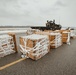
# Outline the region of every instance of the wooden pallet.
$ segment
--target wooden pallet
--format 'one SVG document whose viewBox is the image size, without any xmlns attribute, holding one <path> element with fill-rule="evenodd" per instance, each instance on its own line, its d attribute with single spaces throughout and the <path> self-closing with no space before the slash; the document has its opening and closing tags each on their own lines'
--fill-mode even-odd
<svg viewBox="0 0 76 75">
<path fill-rule="evenodd" d="M 13 37 L 14 44 L 15 46 L 14 50 L 17 52 L 18 52 L 17 47 L 16 38 L 16 34 L 14 33 L 9 33 L 7 34 Z"/>
</svg>

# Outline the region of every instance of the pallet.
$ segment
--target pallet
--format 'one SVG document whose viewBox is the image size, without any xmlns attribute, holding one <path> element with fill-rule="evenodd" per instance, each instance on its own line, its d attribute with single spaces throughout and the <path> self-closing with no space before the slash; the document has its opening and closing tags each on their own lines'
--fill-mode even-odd
<svg viewBox="0 0 76 75">
<path fill-rule="evenodd" d="M 14 33 L 9 33 L 7 34 L 13 37 L 14 44 L 15 46 L 14 50 L 17 52 L 18 52 L 17 47 L 16 38 L 16 34 Z"/>
</svg>

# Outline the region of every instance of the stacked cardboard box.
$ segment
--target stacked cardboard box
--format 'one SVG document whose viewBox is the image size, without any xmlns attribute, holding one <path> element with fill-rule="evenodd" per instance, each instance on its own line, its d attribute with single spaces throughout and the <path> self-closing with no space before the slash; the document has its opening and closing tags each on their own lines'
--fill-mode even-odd
<svg viewBox="0 0 76 75">
<path fill-rule="evenodd" d="M 56 32 L 57 34 L 57 32 L 62 34 L 62 33 L 66 31 L 66 32 L 70 32 L 70 30 L 57 30 L 53 31 Z"/>
<path fill-rule="evenodd" d="M 76 37 L 75 30 L 70 30 L 70 34 L 71 38 L 75 38 Z"/>
<path fill-rule="evenodd" d="M 65 43 L 70 44 L 70 32 L 66 31 L 63 31 L 62 34 L 62 42 Z"/>
<path fill-rule="evenodd" d="M 62 42 L 61 33 L 55 31 L 51 31 L 47 30 L 48 31 L 40 32 L 36 32 L 36 34 L 47 35 L 48 35 L 50 43 L 51 48 L 56 48 L 62 45 Z"/>
<path fill-rule="evenodd" d="M 12 37 L 8 35 L 0 35 L 0 57 L 3 57 L 10 54 L 15 52 L 14 49 L 14 44 L 13 37 Z"/>
<path fill-rule="evenodd" d="M 70 32 L 72 31 L 68 30 L 58 30 L 54 32 L 57 32 L 61 33 L 62 37 L 62 42 L 65 43 L 70 44 Z"/>
<path fill-rule="evenodd" d="M 51 43 L 50 41 L 51 45 L 51 48 L 56 48 L 62 45 L 62 41 L 61 34 L 59 33 L 50 33 L 51 37 L 50 36 L 51 40 L 50 38 Z"/>
<path fill-rule="evenodd" d="M 43 35 L 47 35 L 49 39 L 50 42 L 51 36 L 49 31 L 38 31 L 40 32 L 35 32 L 35 34 Z"/>
<path fill-rule="evenodd" d="M 38 60 L 39 59 L 49 52 L 49 40 L 47 35 L 43 35 L 33 34 L 32 35 L 24 36 L 20 37 L 20 45 L 21 51 L 24 55 L 24 53 L 30 58 L 34 60 Z"/>
<path fill-rule="evenodd" d="M 39 31 L 41 30 L 32 29 L 28 29 L 26 32 L 27 35 L 29 35 L 33 34 L 38 31 Z"/>
</svg>

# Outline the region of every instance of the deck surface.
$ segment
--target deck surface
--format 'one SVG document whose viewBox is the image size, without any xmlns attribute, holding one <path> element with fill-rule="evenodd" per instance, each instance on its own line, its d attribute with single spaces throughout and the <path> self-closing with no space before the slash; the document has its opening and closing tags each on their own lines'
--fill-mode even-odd
<svg viewBox="0 0 76 75">
<path fill-rule="evenodd" d="M 76 39 L 71 39 L 71 45 L 64 44 L 60 47 L 56 49 L 53 49 L 49 52 L 51 53 L 49 53 L 40 59 L 36 61 L 34 61 L 30 59 L 26 59 L 19 62 L 15 64 L 3 69 L 0 71 L 0 75 L 76 75 Z M 19 52 L 17 53 L 10 55 L 9 55 L 5 57 L 0 59 L 0 67 L 1 67 L 16 61 L 22 58 L 20 57 L 21 53 Z"/>
</svg>

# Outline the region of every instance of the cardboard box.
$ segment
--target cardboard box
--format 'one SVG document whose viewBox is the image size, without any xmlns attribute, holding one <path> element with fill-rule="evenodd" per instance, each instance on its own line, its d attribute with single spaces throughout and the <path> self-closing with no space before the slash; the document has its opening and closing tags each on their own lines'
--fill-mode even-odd
<svg viewBox="0 0 76 75">
<path fill-rule="evenodd" d="M 24 49 L 25 49 L 25 51 L 27 51 L 27 54 L 29 58 L 31 58 L 31 59 L 36 60 L 40 59 L 42 57 L 50 51 L 49 48 L 50 48 L 50 45 L 49 45 L 49 39 L 47 35 L 38 35 L 38 34 L 32 34 L 33 35 L 23 36 L 20 39 L 22 41 L 20 43 L 21 45 L 24 45 Z M 23 40 L 25 40 L 23 41 Z M 23 42 L 24 42 L 24 43 Z M 29 51 L 30 50 L 30 51 Z"/>
<path fill-rule="evenodd" d="M 36 29 L 28 29 L 26 33 L 28 35 L 34 34 L 36 31 L 40 31 Z"/>
<path fill-rule="evenodd" d="M 67 38 L 62 38 L 63 43 L 67 43 Z"/>
<path fill-rule="evenodd" d="M 42 56 L 43 55 L 36 56 L 35 54 L 35 56 L 31 53 L 28 54 L 28 55 L 31 59 L 36 60 L 40 59 Z"/>
<path fill-rule="evenodd" d="M 43 35 L 47 35 L 50 41 L 51 39 L 50 31 L 38 31 L 40 32 L 35 32 L 35 34 Z"/>
<path fill-rule="evenodd" d="M 70 32 L 70 30 L 59 30 L 62 32 Z"/>
<path fill-rule="evenodd" d="M 56 48 L 62 45 L 62 42 L 61 33 L 57 31 L 58 32 L 54 31 L 46 30 L 42 32 L 36 32 L 36 34 L 47 35 L 48 35 L 50 43 L 50 48 Z M 60 42 L 57 41 L 60 40 Z M 55 46 L 52 46 L 53 45 Z"/>
<path fill-rule="evenodd" d="M 68 33 L 62 33 L 62 37 L 68 37 Z"/>
<path fill-rule="evenodd" d="M 10 54 L 15 52 L 14 47 L 15 49 L 14 40 L 13 42 L 13 37 L 5 34 L 6 35 L 0 35 L 0 57 L 3 57 Z"/>
<path fill-rule="evenodd" d="M 25 44 L 24 45 L 24 40 L 21 36 L 19 39 L 20 39 L 20 43 L 23 47 Z"/>
<path fill-rule="evenodd" d="M 36 41 L 28 39 L 26 45 L 28 47 L 33 48 L 35 45 Z"/>
<path fill-rule="evenodd" d="M 75 37 L 76 39 L 76 33 L 75 35 L 76 31 L 74 30 L 70 30 L 70 37 L 74 39 Z"/>
<path fill-rule="evenodd" d="M 65 43 L 70 43 L 70 32 L 68 31 L 64 31 L 62 34 L 62 42 Z"/>
<path fill-rule="evenodd" d="M 57 48 L 62 45 L 62 37 L 61 39 L 62 35 L 61 34 L 57 32 L 58 33 L 54 32 L 56 33 L 50 33 L 51 37 L 49 38 L 51 38 L 50 42 L 51 42 L 50 46 L 52 47 L 50 48 Z"/>
</svg>

